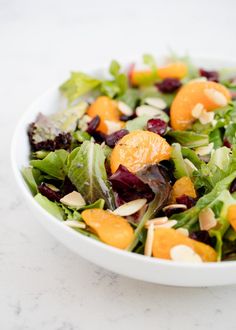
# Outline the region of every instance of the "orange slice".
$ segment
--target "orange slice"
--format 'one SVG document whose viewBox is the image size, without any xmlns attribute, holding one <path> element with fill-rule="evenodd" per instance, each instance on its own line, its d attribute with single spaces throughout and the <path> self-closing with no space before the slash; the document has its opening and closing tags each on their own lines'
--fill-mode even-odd
<svg viewBox="0 0 236 330">
<path fill-rule="evenodd" d="M 189 238 L 177 231 L 173 229 L 169 228 L 160 228 L 156 229 L 155 228 L 153 246 L 152 252 L 154 257 L 164 259 L 171 259 L 170 252 L 172 248 L 178 245 L 185 245 L 193 249 L 195 253 L 197 253 L 201 257 L 202 261 L 207 262 L 212 262 L 217 260 L 217 255 L 215 250 L 211 247 L 203 243 L 194 240 Z"/>
<path fill-rule="evenodd" d="M 108 133 L 108 127 L 105 121 L 115 122 L 116 123 L 120 123 L 120 129 L 123 125 L 123 121 L 122 123 L 119 119 L 120 115 L 119 109 L 118 111 L 117 105 L 115 101 L 106 96 L 101 96 L 96 99 L 88 109 L 87 111 L 87 115 L 93 118 L 94 117 L 98 115 L 100 118 L 100 123 L 97 129 L 97 130 L 102 132 L 103 133 Z"/>
<path fill-rule="evenodd" d="M 215 91 L 220 93 L 222 98 L 229 102 L 231 98 L 229 91 L 226 87 L 218 83 L 210 81 L 191 81 L 181 88 L 177 94 L 171 106 L 170 115 L 171 121 L 171 125 L 174 130 L 185 130 L 191 126 L 195 119 L 192 114 L 192 110 L 197 104 L 201 104 L 208 111 L 212 111 L 221 106 L 221 104 L 217 103 L 217 99 L 213 97 L 209 97 L 209 89 L 210 93 Z"/>
<path fill-rule="evenodd" d="M 187 74 L 188 73 L 188 69 L 186 64 L 182 62 L 174 62 L 162 67 L 158 68 L 158 75 L 161 79 L 170 78 L 175 78 L 180 79 L 184 78 Z"/>
<path fill-rule="evenodd" d="M 93 229 L 97 234 L 102 241 L 107 244 L 121 249 L 126 249 L 131 243 L 134 237 L 134 233 L 133 229 L 126 219 L 117 215 L 112 214 L 111 212 L 100 209 L 89 209 L 82 212 L 82 217 L 87 225 Z"/>
<path fill-rule="evenodd" d="M 195 189 L 193 184 L 190 178 L 186 176 L 184 176 L 176 181 L 173 186 L 172 195 L 175 202 L 176 198 L 180 197 L 184 195 L 194 198 L 196 198 L 197 197 Z"/>
<path fill-rule="evenodd" d="M 182 62 L 174 62 L 162 67 L 157 68 L 157 77 L 162 78 L 160 79 L 171 78 L 175 78 L 180 79 L 184 78 L 187 74 L 188 70 L 186 64 Z M 151 70 L 145 70 L 139 71 L 134 69 L 130 74 L 130 77 L 132 85 L 136 86 L 141 85 L 149 85 L 154 83 L 153 78 L 153 76 Z"/>
<path fill-rule="evenodd" d="M 148 131 L 137 130 L 128 134 L 121 139 L 116 145 L 111 154 L 110 162 L 111 168 L 113 174 L 118 168 L 120 164 L 125 166 L 129 171 L 135 173 L 144 167 L 144 166 L 158 163 L 163 160 L 169 160 L 171 153 L 171 146 L 167 143 L 165 139 L 159 135 Z"/>
</svg>

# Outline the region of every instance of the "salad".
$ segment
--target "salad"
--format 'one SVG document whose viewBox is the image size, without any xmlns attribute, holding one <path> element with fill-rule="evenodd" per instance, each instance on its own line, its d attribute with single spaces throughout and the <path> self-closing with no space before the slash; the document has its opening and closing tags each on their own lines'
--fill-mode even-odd
<svg viewBox="0 0 236 330">
<path fill-rule="evenodd" d="M 116 61 L 112 61 L 105 76 L 91 76 L 81 72 L 72 72 L 70 78 L 59 87 L 62 97 L 67 106 L 48 116 L 40 113 L 33 123 L 29 123 L 28 133 L 31 149 L 29 166 L 22 169 L 22 174 L 36 201 L 51 214 L 79 233 L 117 248 L 152 257 L 176 261 L 197 263 L 236 260 L 236 100 L 236 75 L 233 69 L 216 68 L 214 71 L 196 67 L 188 58 L 169 56 L 164 63 L 156 62 L 151 55 L 144 55 L 142 63 L 131 64 L 125 69 Z"/>
</svg>

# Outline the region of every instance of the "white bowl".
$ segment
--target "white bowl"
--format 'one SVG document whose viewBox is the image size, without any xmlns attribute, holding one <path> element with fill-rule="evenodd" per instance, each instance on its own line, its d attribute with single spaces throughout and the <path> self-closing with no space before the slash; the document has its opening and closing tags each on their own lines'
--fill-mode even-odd
<svg viewBox="0 0 236 330">
<path fill-rule="evenodd" d="M 35 201 L 23 179 L 20 171 L 22 167 L 28 164 L 30 148 L 26 131 L 29 123 L 33 122 L 39 112 L 46 114 L 57 112 L 60 105 L 60 99 L 57 87 L 48 91 L 33 103 L 22 117 L 15 131 L 12 143 L 11 152 L 12 167 L 18 185 L 33 213 L 46 229 L 63 244 L 81 256 L 98 265 L 117 273 L 133 278 L 154 283 L 177 286 L 209 286 L 224 285 L 236 283 L 236 262 L 232 261 L 219 263 L 187 264 L 147 257 L 117 249 L 87 237 L 79 233 L 68 227 L 48 213 Z M 196 62 L 204 67 L 216 68 L 222 66 L 232 66 L 236 67 L 236 61 L 208 60 L 198 60 Z"/>
</svg>

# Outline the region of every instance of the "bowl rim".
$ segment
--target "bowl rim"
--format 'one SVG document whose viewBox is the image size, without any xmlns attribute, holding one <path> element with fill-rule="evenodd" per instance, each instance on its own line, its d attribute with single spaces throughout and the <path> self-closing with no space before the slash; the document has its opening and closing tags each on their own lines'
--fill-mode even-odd
<svg viewBox="0 0 236 330">
<path fill-rule="evenodd" d="M 17 160 L 15 157 L 15 151 L 18 146 L 18 137 L 28 115 L 40 101 L 57 90 L 59 85 L 60 84 L 55 84 L 54 86 L 48 89 L 34 100 L 21 115 L 15 127 L 11 142 L 10 151 L 11 167 L 19 189 L 23 193 L 25 200 L 33 206 L 43 217 L 47 218 L 47 221 L 51 221 L 56 226 L 62 228 L 70 235 L 82 240 L 86 243 L 93 245 L 94 247 L 110 253 L 111 254 L 115 254 L 123 258 L 129 258 L 144 264 L 160 265 L 172 268 L 191 269 L 202 269 L 206 270 L 217 269 L 231 269 L 236 268 L 236 261 L 218 262 L 197 263 L 195 264 L 180 262 L 152 257 L 152 258 L 139 254 L 116 248 L 99 241 L 95 240 L 80 233 L 65 225 L 44 209 L 34 198 L 27 186 L 17 165 Z M 195 61 L 212 62 L 231 63 L 236 65 L 236 60 L 232 58 L 227 58 L 196 56 L 198 57 L 190 57 Z M 100 70 L 104 68 L 96 68 Z"/>
</svg>

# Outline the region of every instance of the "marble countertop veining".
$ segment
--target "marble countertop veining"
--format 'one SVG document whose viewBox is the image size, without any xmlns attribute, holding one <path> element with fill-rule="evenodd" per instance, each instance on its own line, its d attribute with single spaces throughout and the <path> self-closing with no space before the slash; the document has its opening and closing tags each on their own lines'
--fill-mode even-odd
<svg viewBox="0 0 236 330">
<path fill-rule="evenodd" d="M 86 261 L 74 254 L 58 242 L 41 227 L 32 217 L 31 213 L 16 186 L 10 167 L 9 150 L 12 133 L 17 121 L 30 102 L 57 81 L 62 81 L 71 69 L 80 69 L 84 70 L 105 64 L 112 58 L 123 60 L 139 56 L 144 52 L 163 53 L 167 47 L 178 50 L 188 50 L 194 54 L 206 54 L 210 56 L 236 56 L 236 47 L 234 41 L 236 4 L 233 0 L 219 1 L 192 1 L 188 0 L 174 1 L 169 0 L 161 1 L 150 0 L 146 1 L 122 0 L 112 3 L 107 0 L 96 1 L 66 0 L 60 1 L 0 0 L 0 83 L 1 109 L 0 132 L 1 137 L 0 168 L 0 211 L 0 330 L 85 330 L 155 329 L 162 330 L 221 329 L 232 330 L 236 329 L 235 311 L 236 286 L 197 289 L 168 287 L 145 283 L 113 274 Z"/>
</svg>

